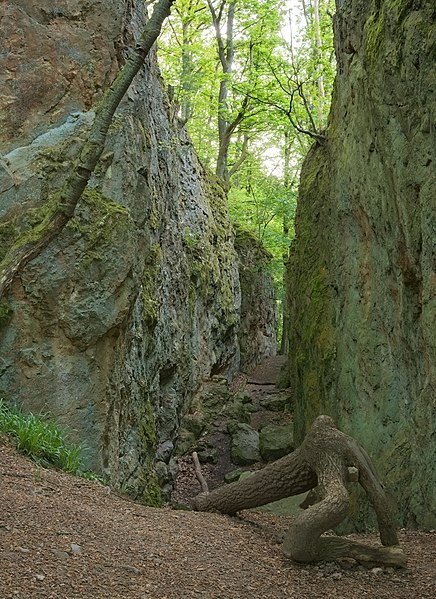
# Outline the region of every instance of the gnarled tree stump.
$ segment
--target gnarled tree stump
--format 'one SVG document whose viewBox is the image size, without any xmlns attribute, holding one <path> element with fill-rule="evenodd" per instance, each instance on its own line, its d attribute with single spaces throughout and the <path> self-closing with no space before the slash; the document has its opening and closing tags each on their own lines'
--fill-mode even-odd
<svg viewBox="0 0 436 599">
<path fill-rule="evenodd" d="M 399 543 L 388 501 L 382 485 L 366 452 L 350 437 L 337 429 L 332 419 L 327 416 L 319 416 L 299 448 L 249 477 L 207 493 L 203 493 L 192 499 L 192 506 L 199 511 L 216 511 L 232 515 L 241 510 L 255 507 L 316 488 L 319 501 L 311 505 L 295 519 L 284 539 L 283 549 L 286 556 L 296 561 L 306 563 L 343 557 L 350 557 L 362 562 L 368 562 L 402 567 L 406 565 L 406 559 Z M 381 541 L 384 547 L 374 548 L 337 536 L 322 536 L 324 532 L 337 526 L 349 513 L 349 495 L 346 487 L 351 467 L 376 511 Z"/>
</svg>

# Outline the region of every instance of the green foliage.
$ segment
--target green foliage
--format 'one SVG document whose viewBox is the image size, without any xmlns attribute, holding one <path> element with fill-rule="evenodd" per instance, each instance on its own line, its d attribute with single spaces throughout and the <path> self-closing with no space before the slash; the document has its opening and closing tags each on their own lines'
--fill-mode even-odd
<svg viewBox="0 0 436 599">
<path fill-rule="evenodd" d="M 273 54 L 280 39 L 279 34 L 281 19 L 281 2 L 277 0 L 237 0 L 235 4 L 235 18 L 231 40 L 222 39 L 226 53 L 229 43 L 233 43 L 233 56 L 226 59 L 229 63 L 225 69 L 219 57 L 219 43 L 214 31 L 212 15 L 205 0 L 177 0 L 174 6 L 174 15 L 168 20 L 159 44 L 160 65 L 164 78 L 174 91 L 173 104 L 179 117 L 186 123 L 196 149 L 203 164 L 211 169 L 215 167 L 218 151 L 218 113 L 228 123 L 232 122 L 243 108 L 245 113 L 243 122 L 232 134 L 236 136 L 255 129 L 257 108 L 253 102 L 243 105 L 249 94 L 261 82 L 257 75 L 257 67 L 261 54 Z M 212 2 L 217 16 L 223 6 L 220 30 L 223 37 L 227 27 L 226 14 L 229 5 L 221 0 Z M 225 82 L 228 91 L 225 103 L 220 105 L 219 96 L 221 82 Z M 232 154 L 229 166 L 238 159 L 238 143 L 231 145 Z"/>
<path fill-rule="evenodd" d="M 66 435 L 55 423 L 45 417 L 32 414 L 23 414 L 20 410 L 8 406 L 4 401 L 0 399 L 0 432 L 8 435 L 18 450 L 23 453 L 42 466 L 52 466 L 83 477 L 89 479 L 102 479 L 93 473 L 82 470 L 82 446 L 75 444 L 68 444 L 65 439 Z"/>
<path fill-rule="evenodd" d="M 186 124 L 200 158 L 205 166 L 215 169 L 218 153 L 218 115 L 228 125 L 237 120 L 237 126 L 232 131 L 226 166 L 230 173 L 229 209 L 233 220 L 252 232 L 273 256 L 272 269 L 280 306 L 283 296 L 283 270 L 290 242 L 294 236 L 293 226 L 296 204 L 298 178 L 302 162 L 314 139 L 322 139 L 327 122 L 335 72 L 332 19 L 335 8 L 334 0 L 293 4 L 292 16 L 285 14 L 283 3 L 276 0 L 235 0 L 229 3 L 222 0 L 176 0 L 174 14 L 168 22 L 159 47 L 159 58 L 163 75 L 174 91 L 173 110 Z M 288 18 L 299 23 L 298 32 L 284 37 L 280 33 Z M 229 37 L 228 17 L 231 4 L 235 7 L 233 30 Z M 186 239 L 185 243 L 195 255 L 197 240 Z M 226 64 L 229 48 L 233 48 L 232 66 L 226 70 Z M 228 90 L 220 105 L 219 100 L 223 82 Z M 214 26 L 213 10 L 220 23 L 219 35 Z M 220 57 L 220 35 L 222 44 Z"/>
<path fill-rule="evenodd" d="M 1 299 L 0 304 L 0 329 L 8 322 L 12 315 L 13 311 L 12 307 L 11 307 L 7 301 Z"/>
<path fill-rule="evenodd" d="M 44 465 L 54 465 L 69 472 L 77 472 L 80 467 L 80 446 L 74 446 L 68 448 L 65 443 L 64 434 L 55 423 L 33 414 L 24 414 L 17 410 L 8 406 L 0 399 L 0 431 L 9 435 L 18 449 L 38 463 Z"/>
<path fill-rule="evenodd" d="M 288 251 L 290 243 L 294 235 L 293 222 L 296 206 L 296 190 L 292 187 L 286 187 L 278 177 L 263 174 L 260 158 L 256 161 L 253 155 L 244 164 L 238 178 L 238 186 L 234 185 L 229 192 L 229 208 L 232 219 L 254 234 L 258 241 L 263 244 L 272 256 L 271 268 L 277 291 L 278 297 L 281 301 L 283 294 L 283 260 Z"/>
</svg>

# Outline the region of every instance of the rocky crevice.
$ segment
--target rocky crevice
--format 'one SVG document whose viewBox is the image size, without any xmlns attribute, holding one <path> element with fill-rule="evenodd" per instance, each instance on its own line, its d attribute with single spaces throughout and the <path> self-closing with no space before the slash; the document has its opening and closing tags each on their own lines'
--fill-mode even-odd
<svg viewBox="0 0 436 599">
<path fill-rule="evenodd" d="M 28 265 L 15 281 L 0 313 L 0 395 L 28 410 L 49 412 L 85 444 L 88 467 L 108 475 L 113 485 L 154 504 L 160 496 L 153 464 L 157 447 L 176 442 L 181 416 L 204 378 L 217 373 L 230 379 L 240 366 L 241 289 L 234 231 L 228 216 L 225 195 L 218 182 L 200 166 L 185 130 L 181 129 L 166 96 L 153 53 L 133 83 L 113 120 L 104 153 L 71 222 L 46 250 Z M 56 14 L 46 18 L 51 2 L 29 9 L 26 2 L 14 2 L 2 7 L 9 47 L 2 57 L 1 74 L 5 72 L 0 102 L 12 102 L 2 118 L 0 177 L 0 238 L 4 249 L 20 234 L 29 231 L 45 217 L 51 192 L 59 188 L 94 116 L 89 108 L 112 78 L 120 58 L 119 39 L 134 41 L 140 32 L 144 17 L 140 2 L 117 3 L 110 0 L 94 5 L 80 1 L 59 3 Z M 275 337 L 271 329 L 263 343 L 263 353 L 275 352 Z M 267 276 L 265 280 L 266 297 L 258 301 L 274 305 Z M 56 86 L 68 75 L 72 82 L 56 96 Z M 41 95 L 31 95 L 39 72 Z M 26 95 L 26 115 L 21 113 Z M 46 66 L 41 77 L 42 57 Z"/>
</svg>

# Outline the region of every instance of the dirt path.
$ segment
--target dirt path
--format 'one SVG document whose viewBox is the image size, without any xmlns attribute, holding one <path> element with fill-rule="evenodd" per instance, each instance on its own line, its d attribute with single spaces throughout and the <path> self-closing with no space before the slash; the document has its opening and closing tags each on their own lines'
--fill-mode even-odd
<svg viewBox="0 0 436 599">
<path fill-rule="evenodd" d="M 280 374 L 280 372 L 285 363 L 286 359 L 284 356 L 276 355 L 278 356 L 271 357 L 267 359 L 248 372 L 247 377 L 247 384 L 270 385 L 274 386 Z"/>
<path fill-rule="evenodd" d="M 287 561 L 281 554 L 279 539 L 290 520 L 263 514 L 243 513 L 240 519 L 220 515 L 147 508 L 115 496 L 103 486 L 51 470 L 38 468 L 4 444 L 0 450 L 0 599 L 145 599 L 307 599 L 335 598 L 410 599 L 433 599 L 436 595 L 436 534 L 401 532 L 402 541 L 409 556 L 410 568 L 407 572 L 364 570 L 347 563 L 300 567 Z"/>
<path fill-rule="evenodd" d="M 436 534 L 401 531 L 401 540 L 409 560 L 409 569 L 405 571 L 378 568 L 366 569 L 350 561 L 304 566 L 294 564 L 284 558 L 280 547 L 283 534 L 291 521 L 289 517 L 257 512 L 244 512 L 237 518 L 214 514 L 148 508 L 121 498 L 106 487 L 56 471 L 39 468 L 23 457 L 0 439 L 0 599 L 172 599 L 411 599 L 434 599 L 436 595 Z M 276 392 L 273 382 L 280 366 L 276 358 L 249 374 L 248 384 L 257 401 Z M 201 490 L 189 464 L 185 477 L 189 482 L 189 494 L 194 495 Z M 354 537 L 377 545 L 376 535 Z"/>
<path fill-rule="evenodd" d="M 242 373 L 236 377 L 236 381 L 232 386 L 234 392 L 245 392 L 250 398 L 250 404 L 253 409 L 248 423 L 256 430 L 267 424 L 286 424 L 292 418 L 290 413 L 284 414 L 282 410 L 272 411 L 262 406 L 272 398 L 277 399 L 281 396 L 289 394 L 289 392 L 277 389 L 275 384 L 285 360 L 284 356 L 275 356 L 265 360 L 247 373 Z M 202 435 L 201 445 L 212 449 L 218 458 L 212 463 L 204 463 L 202 469 L 210 489 L 223 485 L 225 475 L 233 470 L 240 469 L 238 465 L 232 464 L 230 456 L 230 437 L 227 431 L 228 419 L 218 416 L 208 431 Z M 190 453 L 179 460 L 179 473 L 177 479 L 176 489 L 173 495 L 173 500 L 177 503 L 189 503 L 189 498 L 200 492 L 198 482 L 195 475 L 194 468 Z M 261 462 L 242 469 L 251 470 L 262 467 Z"/>
</svg>

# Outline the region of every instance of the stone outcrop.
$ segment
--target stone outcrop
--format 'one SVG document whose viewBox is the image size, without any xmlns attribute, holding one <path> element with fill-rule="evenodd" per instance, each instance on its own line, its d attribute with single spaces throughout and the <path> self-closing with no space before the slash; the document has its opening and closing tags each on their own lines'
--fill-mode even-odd
<svg viewBox="0 0 436 599">
<path fill-rule="evenodd" d="M 259 448 L 261 456 L 264 461 L 273 461 L 279 459 L 294 450 L 295 446 L 293 440 L 293 423 L 286 425 L 268 424 L 261 429 L 259 436 Z"/>
<path fill-rule="evenodd" d="M 85 446 L 88 467 L 108 475 L 112 484 L 152 503 L 158 501 L 159 491 L 153 464 L 157 446 L 161 468 L 159 475 L 165 485 L 172 467 L 171 452 L 178 433 L 180 415 L 205 377 L 216 374 L 230 377 L 239 368 L 240 284 L 233 229 L 228 218 L 226 198 L 218 182 L 203 171 L 165 93 L 153 53 L 127 93 L 113 120 L 104 154 L 72 221 L 49 247 L 24 269 L 0 306 L 0 395 L 28 410 L 49 412 Z M 52 192 L 61 185 L 93 118 L 92 107 L 109 84 L 143 25 L 142 2 L 105 0 L 96 4 L 80 0 L 32 3 L 18 0 L 0 5 L 4 49 L 0 56 L 0 260 L 19 235 L 34 231 L 45 216 Z"/>
<path fill-rule="evenodd" d="M 241 325 L 239 333 L 241 352 L 241 370 L 246 371 L 264 359 L 276 355 L 277 313 L 275 298 L 275 290 L 269 270 L 271 255 L 263 248 L 252 234 L 237 227 L 235 245 L 238 256 L 241 290 Z"/>
<path fill-rule="evenodd" d="M 339 2 L 335 19 L 338 72 L 325 144 L 313 146 L 302 169 L 295 242 L 291 251 L 288 279 L 290 326 L 290 377 L 297 404 L 296 424 L 299 441 L 317 414 L 331 414 L 341 428 L 356 438 L 374 459 L 399 508 L 400 521 L 406 525 L 436 528 L 435 366 L 436 362 L 436 275 L 434 270 L 435 226 L 435 128 L 436 101 L 434 94 L 435 4 L 429 0 L 372 1 L 346 0 Z"/>
<path fill-rule="evenodd" d="M 231 423 L 228 428 L 232 438 L 231 443 L 231 459 L 233 464 L 244 466 L 259 462 L 261 458 L 259 451 L 259 433 L 249 425 L 245 423 Z"/>
</svg>

